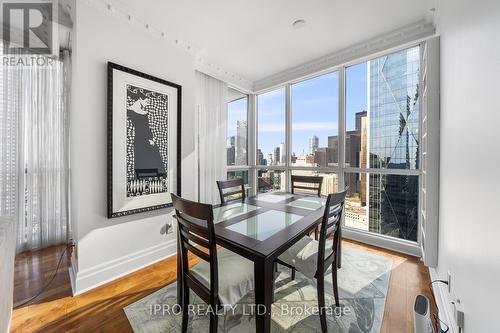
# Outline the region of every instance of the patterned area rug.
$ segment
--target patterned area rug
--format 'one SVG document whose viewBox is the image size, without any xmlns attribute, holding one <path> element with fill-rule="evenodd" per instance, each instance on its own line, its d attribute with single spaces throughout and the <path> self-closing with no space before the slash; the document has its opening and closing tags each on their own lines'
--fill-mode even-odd
<svg viewBox="0 0 500 333">
<path fill-rule="evenodd" d="M 340 307 L 335 307 L 331 279 L 331 270 L 325 276 L 325 280 L 328 332 L 356 333 L 379 332 L 382 322 L 392 263 L 391 259 L 345 245 L 343 249 L 342 267 L 338 272 L 340 301 Z M 272 333 L 293 332 L 321 332 L 317 303 L 317 293 L 315 282 L 298 273 L 295 280 L 290 279 L 289 270 L 280 266 L 280 273 L 276 280 L 275 301 L 272 307 Z M 152 294 L 124 308 L 126 314 L 135 333 L 180 332 L 182 315 L 176 304 L 176 283 L 172 283 Z M 254 294 L 249 292 L 235 307 L 225 308 L 219 315 L 219 332 L 255 332 L 255 322 L 253 314 L 256 310 L 254 304 Z M 210 308 L 193 293 L 190 298 L 191 303 L 188 332 L 208 332 L 209 314 Z"/>
</svg>

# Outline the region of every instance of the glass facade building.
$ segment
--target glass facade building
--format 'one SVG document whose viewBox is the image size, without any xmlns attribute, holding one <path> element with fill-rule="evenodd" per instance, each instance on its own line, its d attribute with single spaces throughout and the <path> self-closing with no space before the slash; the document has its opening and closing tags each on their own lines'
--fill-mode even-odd
<svg viewBox="0 0 500 333">
<path fill-rule="evenodd" d="M 415 47 L 369 61 L 369 77 L 370 81 L 369 94 L 370 101 L 369 120 L 369 158 L 370 168 L 380 168 L 414 170 L 419 168 L 419 76 L 420 70 L 419 47 Z M 413 241 L 417 241 L 418 223 L 418 176 L 369 173 L 369 231 Z"/>
</svg>

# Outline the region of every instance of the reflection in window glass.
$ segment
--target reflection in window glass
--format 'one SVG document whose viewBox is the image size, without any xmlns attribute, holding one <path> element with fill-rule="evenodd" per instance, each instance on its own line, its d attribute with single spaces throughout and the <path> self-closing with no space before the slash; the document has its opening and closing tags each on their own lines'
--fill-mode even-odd
<svg viewBox="0 0 500 333">
<path fill-rule="evenodd" d="M 309 170 L 292 170 L 292 175 L 309 176 L 318 176 L 323 178 L 321 193 L 322 197 L 332 193 L 338 192 L 338 173 Z M 299 184 L 302 186 L 308 186 L 303 184 Z"/>
<path fill-rule="evenodd" d="M 412 241 L 417 241 L 418 223 L 418 176 L 368 173 L 357 173 L 355 174 L 346 174 L 346 179 L 352 179 L 356 181 L 350 184 L 346 201 L 345 222 L 345 226 Z"/>
<path fill-rule="evenodd" d="M 258 192 L 282 191 L 286 191 L 286 175 L 285 171 L 277 170 L 258 170 Z"/>
<path fill-rule="evenodd" d="M 284 87 L 264 94 L 258 95 L 257 99 L 258 111 L 258 146 L 256 158 L 257 165 L 286 165 L 285 138 L 285 90 Z"/>
<path fill-rule="evenodd" d="M 332 72 L 291 85 L 292 139 L 292 151 L 291 162 L 293 166 L 321 167 L 338 166 L 338 81 L 339 79 L 338 72 Z"/>
<path fill-rule="evenodd" d="M 370 168 L 418 169 L 419 156 L 419 99 L 418 93 L 419 73 L 419 46 L 409 49 L 390 54 L 370 61 L 369 66 L 370 90 L 370 108 L 369 112 L 370 134 L 369 146 L 370 150 Z"/>
<path fill-rule="evenodd" d="M 247 112 L 248 98 L 244 97 L 228 103 L 227 118 L 227 142 L 226 146 L 227 154 L 227 165 L 248 165 L 247 156 Z"/>
<path fill-rule="evenodd" d="M 366 168 L 369 164 L 370 168 L 419 169 L 419 102 L 418 89 L 420 64 L 419 53 L 419 46 L 397 52 L 346 68 L 346 166 Z"/>
</svg>

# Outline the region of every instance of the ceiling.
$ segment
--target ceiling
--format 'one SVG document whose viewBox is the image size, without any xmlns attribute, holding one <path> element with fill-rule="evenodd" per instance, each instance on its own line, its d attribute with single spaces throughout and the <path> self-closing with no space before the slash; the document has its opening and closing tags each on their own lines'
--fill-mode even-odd
<svg viewBox="0 0 500 333">
<path fill-rule="evenodd" d="M 114 4 L 135 17 L 195 48 L 198 56 L 206 62 L 213 63 L 227 71 L 235 73 L 252 82 L 258 81 L 276 73 L 395 30 L 401 27 L 424 20 L 429 20 L 431 16 L 430 8 L 435 7 L 436 0 L 216 0 L 209 1 L 204 0 L 114 0 Z M 299 18 L 307 21 L 305 26 L 299 29 L 292 28 L 292 23 Z"/>
</svg>

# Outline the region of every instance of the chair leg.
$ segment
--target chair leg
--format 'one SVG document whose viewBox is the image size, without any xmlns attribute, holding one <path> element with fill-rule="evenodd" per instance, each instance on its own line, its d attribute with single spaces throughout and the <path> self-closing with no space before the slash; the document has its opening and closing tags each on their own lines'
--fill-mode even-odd
<svg viewBox="0 0 500 333">
<path fill-rule="evenodd" d="M 319 238 L 319 227 L 316 227 L 314 232 L 315 236 L 315 240 L 318 240 Z"/>
<path fill-rule="evenodd" d="M 327 332 L 326 312 L 325 305 L 325 299 L 324 280 L 324 276 L 321 276 L 317 278 L 317 283 L 318 303 L 320 320 L 321 324 L 322 332 Z"/>
<path fill-rule="evenodd" d="M 212 333 L 217 333 L 218 327 L 218 314 L 216 313 L 211 313 L 210 316 L 210 327 L 209 332 Z"/>
<path fill-rule="evenodd" d="M 337 264 L 335 261 L 332 266 L 332 277 L 333 291 L 335 300 L 335 304 L 338 308 L 340 306 L 339 299 L 338 283 L 337 274 Z"/>
<path fill-rule="evenodd" d="M 295 280 L 295 275 L 296 271 L 295 268 L 292 268 L 291 277 L 292 280 Z"/>
<path fill-rule="evenodd" d="M 188 316 L 189 295 L 189 288 L 184 284 L 183 288 L 182 307 L 182 330 L 181 328 L 182 333 L 186 333 L 187 331 L 189 317 Z"/>
</svg>

